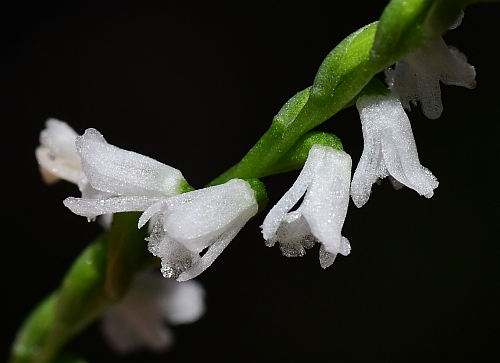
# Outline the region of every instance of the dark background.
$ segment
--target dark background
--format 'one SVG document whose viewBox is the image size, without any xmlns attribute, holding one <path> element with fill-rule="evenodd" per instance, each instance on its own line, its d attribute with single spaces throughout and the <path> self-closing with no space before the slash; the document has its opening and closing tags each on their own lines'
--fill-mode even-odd
<svg viewBox="0 0 500 363">
<path fill-rule="evenodd" d="M 42 183 L 34 154 L 46 118 L 55 117 L 68 122 L 79 133 L 94 126 L 114 145 L 144 154 L 180 169 L 192 186 L 201 187 L 240 159 L 266 130 L 272 118 L 288 98 L 311 84 L 320 62 L 337 43 L 354 30 L 378 18 L 386 1 L 330 2 L 329 6 L 307 1 L 296 7 L 288 3 L 234 2 L 123 2 L 3 1 L 1 6 L 0 97 L 3 135 L 2 148 L 3 233 L 1 259 L 2 329 L 0 359 L 6 359 L 8 347 L 24 317 L 42 298 L 57 287 L 61 277 L 84 246 L 100 232 L 100 227 L 70 213 L 61 203 L 65 197 L 78 194 L 76 187 L 65 182 L 49 187 Z M 478 72 L 476 90 L 443 86 L 444 113 L 439 120 L 426 120 L 418 108 L 410 114 L 421 162 L 437 176 L 441 184 L 430 201 L 407 189 L 394 192 L 387 181 L 375 188 L 368 204 L 359 210 L 351 203 L 342 234 L 350 239 L 353 250 L 349 257 L 339 257 L 333 266 L 324 271 L 319 266 L 317 246 L 302 259 L 283 258 L 278 248 L 265 248 L 259 229 L 263 214 L 248 224 L 217 260 L 199 279 L 207 289 L 207 313 L 198 323 L 174 328 L 178 344 L 166 355 L 143 353 L 121 358 L 110 352 L 96 324 L 70 344 L 72 349 L 92 362 L 182 362 L 200 360 L 250 362 L 293 361 L 499 361 L 499 226 L 498 191 L 499 79 L 498 55 L 500 7 L 498 3 L 469 7 L 462 25 L 444 38 L 465 53 Z M 319 128 L 338 134 L 356 166 L 363 146 L 357 110 L 352 108 L 340 113 Z M 289 188 L 297 174 L 266 178 L 271 206 Z"/>
</svg>

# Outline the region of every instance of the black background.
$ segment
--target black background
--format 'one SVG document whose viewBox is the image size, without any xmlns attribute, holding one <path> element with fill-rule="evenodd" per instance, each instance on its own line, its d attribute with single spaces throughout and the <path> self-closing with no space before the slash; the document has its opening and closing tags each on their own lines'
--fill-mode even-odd
<svg viewBox="0 0 500 363">
<path fill-rule="evenodd" d="M 30 310 L 57 285 L 72 261 L 101 228 L 65 210 L 61 200 L 70 195 L 78 196 L 77 187 L 63 182 L 51 187 L 42 184 L 34 154 L 45 119 L 52 116 L 68 122 L 78 133 L 95 126 L 114 145 L 144 154 L 180 169 L 191 184 L 199 188 L 240 159 L 267 128 L 274 114 L 292 95 L 310 85 L 323 58 L 346 35 L 379 17 L 386 1 L 331 1 L 329 5 L 249 2 L 109 2 L 18 1 L 2 2 L 0 67 L 2 140 L 2 199 L 1 356 L 4 360 L 16 330 Z M 333 266 L 324 271 L 319 266 L 317 246 L 301 259 L 282 258 L 278 248 L 265 248 L 258 226 L 262 223 L 263 214 L 251 221 L 200 279 L 207 291 L 207 313 L 198 323 L 174 328 L 178 344 L 165 356 L 145 352 L 127 357 L 116 357 L 102 340 L 97 323 L 71 343 L 71 348 L 92 362 L 177 362 L 201 360 L 254 361 L 499 361 L 499 221 L 498 198 L 499 72 L 498 57 L 500 4 L 470 6 L 462 25 L 444 38 L 465 53 L 478 72 L 476 90 L 443 86 L 444 113 L 439 120 L 426 120 L 418 108 L 410 113 L 421 162 L 437 176 L 441 184 L 430 201 L 407 189 L 394 191 L 386 180 L 380 187 L 375 186 L 369 203 L 359 210 L 351 203 L 343 231 L 354 249 L 349 257 L 339 257 Z M 363 145 L 357 112 L 353 107 L 340 113 L 319 128 L 338 134 L 356 166 Z M 265 179 L 272 206 L 290 186 L 297 173 Z"/>
</svg>

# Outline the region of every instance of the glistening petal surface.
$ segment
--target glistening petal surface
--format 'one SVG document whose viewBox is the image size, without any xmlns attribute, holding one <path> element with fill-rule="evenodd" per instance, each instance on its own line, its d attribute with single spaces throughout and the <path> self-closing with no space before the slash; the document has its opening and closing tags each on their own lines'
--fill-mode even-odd
<svg viewBox="0 0 500 363">
<path fill-rule="evenodd" d="M 183 177 L 180 171 L 146 156 L 134 152 L 121 149 L 107 143 L 103 136 L 95 129 L 87 129 L 85 133 L 76 139 L 76 146 L 82 161 L 82 167 L 90 183 L 95 189 L 119 195 L 132 195 L 156 197 L 167 197 L 178 194 Z"/>
</svg>

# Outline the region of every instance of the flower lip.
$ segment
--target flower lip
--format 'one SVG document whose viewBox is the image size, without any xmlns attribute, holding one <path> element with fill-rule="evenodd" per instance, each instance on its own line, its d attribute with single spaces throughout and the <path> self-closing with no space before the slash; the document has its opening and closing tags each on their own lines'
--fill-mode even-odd
<svg viewBox="0 0 500 363">
<path fill-rule="evenodd" d="M 254 192 L 249 183 L 241 179 L 233 179 L 224 184 L 206 188 L 186 193 L 163 200 L 153 205 L 144 212 L 139 221 L 139 225 L 146 223 L 154 215 L 160 212 L 161 216 L 148 240 L 150 252 L 162 259 L 162 272 L 165 277 L 174 277 L 181 281 L 190 279 L 198 275 L 208 268 L 251 217 L 257 213 L 258 207 Z M 206 249 L 205 253 L 200 258 L 200 254 Z"/>
</svg>

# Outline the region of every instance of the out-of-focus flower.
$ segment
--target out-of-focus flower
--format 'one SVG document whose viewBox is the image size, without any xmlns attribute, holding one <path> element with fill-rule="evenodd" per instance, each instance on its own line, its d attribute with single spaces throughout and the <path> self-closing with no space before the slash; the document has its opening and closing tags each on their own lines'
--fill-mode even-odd
<svg viewBox="0 0 500 363">
<path fill-rule="evenodd" d="M 129 353 L 142 348 L 148 348 L 155 351 L 167 350 L 173 343 L 173 334 L 165 323 L 169 323 L 173 325 L 191 323 L 199 319 L 205 313 L 204 290 L 198 282 L 192 281 L 181 283 L 172 280 L 168 280 L 150 272 L 143 272 L 136 276 L 129 290 L 121 301 L 109 308 L 103 316 L 102 323 L 104 333 L 111 346 L 119 353 Z"/>
<path fill-rule="evenodd" d="M 76 137 L 76 148 L 81 160 L 82 169 L 88 181 L 88 187 L 82 188 L 82 198 L 67 198 L 63 204 L 74 213 L 92 219 L 99 215 L 111 213 L 131 211 L 143 211 L 160 200 L 180 193 L 182 184 L 185 181 L 180 171 L 148 157 L 131 151 L 127 151 L 107 143 L 103 136 L 96 129 L 87 129 L 84 135 Z"/>
<path fill-rule="evenodd" d="M 439 81 L 447 85 L 462 86 L 471 89 L 476 85 L 475 77 L 476 73 L 474 67 L 467 63 L 467 57 L 455 47 L 446 45 L 441 36 L 419 48 L 406 56 L 396 64 L 394 69 L 390 68 L 385 69 L 386 81 L 391 91 L 397 94 L 404 108 L 410 110 L 410 100 L 415 107 L 419 100 L 424 115 L 431 119 L 437 119 L 443 111 Z M 462 13 L 450 29 L 456 28 L 460 23 L 463 17 Z"/>
<path fill-rule="evenodd" d="M 46 122 L 46 127 L 40 134 L 40 146 L 36 149 L 35 154 L 40 167 L 40 171 L 43 179 L 47 184 L 51 184 L 61 179 L 68 181 L 77 185 L 82 182 L 85 178 L 81 165 L 80 158 L 76 150 L 75 141 L 78 135 L 67 123 L 50 117 Z"/>
<path fill-rule="evenodd" d="M 155 225 L 149 239 L 149 249 L 152 254 L 161 258 L 161 271 L 165 277 L 173 277 L 180 281 L 188 280 L 197 276 L 209 267 L 251 217 L 258 212 L 258 204 L 253 190 L 249 183 L 241 179 L 233 179 L 224 184 L 193 191 L 163 200 L 153 205 L 143 213 L 139 221 L 139 228 L 143 225 L 154 215 L 160 213 L 159 220 Z"/>
<path fill-rule="evenodd" d="M 90 185 L 82 169 L 80 157 L 77 151 L 75 143 L 76 139 L 79 135 L 65 122 L 51 118 L 46 121 L 46 128 L 40 134 L 40 145 L 35 152 L 37 160 L 40 166 L 40 170 L 43 180 L 48 184 L 54 183 L 62 179 L 68 181 L 77 185 L 81 191 L 87 195 L 91 195 L 96 193 Z M 99 222 L 104 229 L 109 229 L 112 219 L 112 213 L 101 215 Z"/>
<path fill-rule="evenodd" d="M 394 180 L 392 184 L 399 188 L 402 184 L 414 190 L 428 198 L 432 197 L 433 191 L 438 185 L 438 181 L 430 171 L 421 165 L 418 156 L 416 145 L 409 120 L 398 99 L 393 95 L 386 96 L 364 96 L 359 98 L 356 105 L 360 114 L 364 141 L 364 149 L 351 183 L 351 196 L 356 206 L 361 207 L 368 201 L 371 191 L 372 184 L 390 175 Z"/>
<path fill-rule="evenodd" d="M 351 172 L 351 157 L 343 151 L 320 145 L 315 145 L 311 148 L 306 162 L 299 176 L 293 185 L 270 211 L 263 222 L 262 231 L 267 246 L 273 246 L 276 242 L 280 242 L 280 248 L 284 256 L 291 257 L 297 257 L 305 255 L 305 249 L 311 248 L 316 243 L 321 243 L 320 252 L 320 263 L 323 268 L 330 266 L 338 253 L 347 256 L 350 252 L 350 245 L 348 240 L 340 234 L 346 216 L 349 199 L 349 188 Z M 293 207 L 304 196 L 303 202 L 297 210 L 290 212 Z"/>
</svg>

